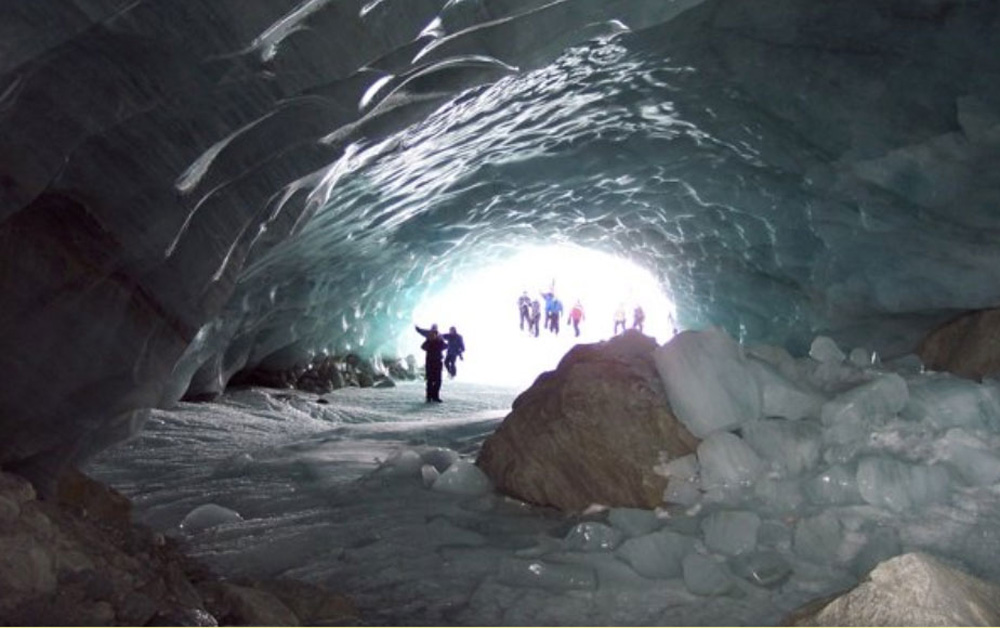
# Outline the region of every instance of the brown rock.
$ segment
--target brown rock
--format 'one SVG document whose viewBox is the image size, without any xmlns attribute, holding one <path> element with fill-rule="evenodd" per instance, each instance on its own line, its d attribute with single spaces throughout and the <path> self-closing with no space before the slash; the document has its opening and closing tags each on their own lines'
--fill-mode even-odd
<svg viewBox="0 0 1000 628">
<path fill-rule="evenodd" d="M 16 503 L 20 504 L 36 499 L 36 491 L 29 481 L 17 475 L 0 472 L 0 495 L 4 495 L 11 499 Z"/>
<path fill-rule="evenodd" d="M 92 479 L 75 469 L 69 469 L 59 479 L 57 489 L 57 499 L 60 505 L 74 509 L 85 516 L 125 529 L 131 526 L 131 503 L 124 495 L 105 485 Z"/>
<path fill-rule="evenodd" d="M 211 586 L 212 596 L 209 605 L 222 624 L 227 625 L 266 626 L 300 626 L 299 618 L 276 596 L 267 591 L 247 586 L 242 586 L 227 582 L 219 582 Z"/>
<path fill-rule="evenodd" d="M 33 596 L 46 595 L 55 591 L 57 583 L 52 552 L 37 539 L 25 533 L 9 536 L 0 536 L 0 609 L 14 605 Z"/>
<path fill-rule="evenodd" d="M 966 313 L 948 322 L 929 333 L 921 343 L 918 349 L 918 354 L 927 368 L 939 371 L 947 371 L 966 378 L 980 380 L 985 376 L 1000 374 L 1000 308 Z"/>
<path fill-rule="evenodd" d="M 610 506 L 653 508 L 661 504 L 667 481 L 652 470 L 663 458 L 672 459 L 694 452 L 699 441 L 673 416 L 651 355 L 657 345 L 653 339 L 631 331 L 609 341 L 588 345 L 576 345 L 563 359 L 555 371 L 542 374 L 535 383 L 515 400 L 512 410 L 495 433 L 486 440 L 476 463 L 501 491 L 528 502 L 555 507 L 565 511 L 580 511 L 595 503 Z"/>
</svg>

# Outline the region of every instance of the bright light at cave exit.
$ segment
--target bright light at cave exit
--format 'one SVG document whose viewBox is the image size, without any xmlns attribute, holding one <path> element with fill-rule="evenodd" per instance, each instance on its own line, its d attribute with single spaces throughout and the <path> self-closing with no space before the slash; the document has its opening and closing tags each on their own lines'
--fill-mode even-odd
<svg viewBox="0 0 1000 628">
<path fill-rule="evenodd" d="M 676 313 L 674 305 L 651 274 L 628 260 L 591 250 L 567 246 L 525 249 L 508 259 L 482 270 L 458 277 L 441 291 L 429 297 L 415 308 L 413 323 L 426 328 L 436 323 L 443 334 L 453 325 L 463 335 L 466 348 L 464 359 L 456 362 L 460 380 L 527 386 L 543 371 L 554 369 L 565 353 L 577 343 L 592 343 L 611 338 L 614 332 L 614 312 L 621 304 L 625 307 L 627 327 L 632 327 L 634 307 L 640 304 L 645 313 L 644 332 L 662 344 L 673 336 Z M 517 299 L 525 290 L 532 299 L 538 299 L 543 308 L 538 338 L 520 329 Z M 544 301 L 540 295 L 551 287 L 563 304 L 558 336 L 545 328 Z M 577 300 L 581 302 L 585 315 L 578 338 L 568 321 L 570 311 Z M 422 340 L 413 330 L 406 341 L 422 365 L 424 354 L 418 348 Z"/>
</svg>

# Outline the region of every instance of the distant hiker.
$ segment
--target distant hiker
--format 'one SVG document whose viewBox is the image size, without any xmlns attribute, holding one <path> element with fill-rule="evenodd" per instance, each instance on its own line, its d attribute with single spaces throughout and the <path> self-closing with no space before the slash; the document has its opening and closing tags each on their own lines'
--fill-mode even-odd
<svg viewBox="0 0 1000 628">
<path fill-rule="evenodd" d="M 645 319 L 645 315 L 643 310 L 640 305 L 636 305 L 634 309 L 633 316 L 633 323 L 632 328 L 638 330 L 639 332 L 643 332 L 643 324 Z"/>
<path fill-rule="evenodd" d="M 531 331 L 536 338 L 539 334 L 539 328 L 541 316 L 541 305 L 538 299 L 534 299 L 531 303 L 531 317 L 529 331 Z"/>
<path fill-rule="evenodd" d="M 545 304 L 545 324 L 546 330 L 552 330 L 552 314 L 553 316 L 555 297 L 554 292 L 550 291 L 548 292 L 542 292 L 541 295 L 543 297 Z"/>
<path fill-rule="evenodd" d="M 447 352 L 444 361 L 444 365 L 452 378 L 456 376 L 456 359 L 463 359 L 465 347 L 463 337 L 457 332 L 456 327 L 452 326 L 447 334 L 442 335 L 447 344 Z"/>
<path fill-rule="evenodd" d="M 560 329 L 560 321 L 563 310 L 563 305 L 560 299 L 553 297 L 552 304 L 552 308 L 550 324 L 549 330 L 558 336 Z"/>
<path fill-rule="evenodd" d="M 621 332 L 624 332 L 626 328 L 626 315 L 624 303 L 619 303 L 619 304 L 614 313 L 614 335 L 618 335 L 620 327 Z"/>
<path fill-rule="evenodd" d="M 431 329 L 426 330 L 426 338 L 420 348 L 426 352 L 425 362 L 426 402 L 441 402 L 440 391 L 442 380 L 442 355 L 447 348 L 447 342 L 438 334 L 437 326 L 433 325 Z M 423 334 L 424 330 L 418 327 L 417 331 Z"/>
<path fill-rule="evenodd" d="M 520 318 L 520 329 L 523 331 L 527 322 L 530 333 L 531 317 L 530 309 L 531 307 L 531 300 L 528 295 L 527 291 L 524 291 L 517 301 Z"/>
<path fill-rule="evenodd" d="M 584 311 L 580 300 L 578 298 L 570 312 L 567 324 L 572 324 L 575 333 L 575 337 L 579 337 L 580 335 L 579 325 L 584 318 Z"/>
</svg>

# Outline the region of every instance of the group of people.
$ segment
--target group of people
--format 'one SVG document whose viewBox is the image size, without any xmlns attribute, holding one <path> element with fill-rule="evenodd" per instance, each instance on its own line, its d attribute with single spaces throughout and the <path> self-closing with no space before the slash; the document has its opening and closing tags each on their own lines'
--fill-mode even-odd
<svg viewBox="0 0 1000 628">
<path fill-rule="evenodd" d="M 425 339 L 421 346 L 425 353 L 426 402 L 441 402 L 440 393 L 444 367 L 452 378 L 457 374 L 456 360 L 463 359 L 465 348 L 463 337 L 457 332 L 456 327 L 452 326 L 447 334 L 440 334 L 437 325 L 433 324 L 428 330 L 415 325 L 417 332 L 422 335 Z"/>
<path fill-rule="evenodd" d="M 527 324 L 528 333 L 538 337 L 542 310 L 542 305 L 538 298 L 533 299 L 528 295 L 527 291 L 523 291 L 517 302 L 520 319 L 520 328 L 523 332 Z M 564 308 L 561 300 L 555 294 L 553 290 L 539 293 L 544 301 L 545 323 L 545 329 L 556 335 L 560 333 L 560 321 Z M 584 310 L 581 302 L 578 298 L 569 312 L 567 324 L 572 324 L 577 338 L 580 334 L 580 324 L 584 319 Z"/>
<path fill-rule="evenodd" d="M 624 332 L 627 328 L 626 310 L 623 302 L 619 304 L 614 313 L 614 330 L 613 335 L 617 335 Z M 642 307 L 638 304 L 634 307 L 633 314 L 633 320 L 632 329 L 636 329 L 641 333 L 643 330 L 645 315 Z"/>
<path fill-rule="evenodd" d="M 539 323 L 541 318 L 542 306 L 538 298 L 532 300 L 527 291 L 523 291 L 517 302 L 520 319 L 520 328 L 523 332 L 527 324 L 528 333 L 537 337 L 539 333 Z M 554 290 L 540 293 L 544 301 L 545 321 L 545 329 L 557 335 L 560 330 L 560 320 L 564 309 L 561 300 L 555 296 Z M 567 325 L 572 324 L 576 338 L 580 336 L 580 325 L 585 318 L 584 307 L 578 298 L 568 314 Z M 613 335 L 618 335 L 628 329 L 625 304 L 620 302 L 614 314 L 614 328 Z M 633 320 L 631 328 L 643 332 L 645 317 L 644 309 L 638 303 L 633 310 Z"/>
</svg>

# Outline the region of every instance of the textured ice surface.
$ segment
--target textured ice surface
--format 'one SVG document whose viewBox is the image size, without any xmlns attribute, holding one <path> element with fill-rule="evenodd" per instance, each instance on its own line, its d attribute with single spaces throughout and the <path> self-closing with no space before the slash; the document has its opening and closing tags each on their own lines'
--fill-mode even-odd
<svg viewBox="0 0 1000 628">
<path fill-rule="evenodd" d="M 907 380 L 910 388 L 910 395 L 906 405 L 901 413 L 904 418 L 927 423 L 938 429 L 953 427 L 979 428 L 1000 426 L 1000 390 L 994 381 L 979 383 L 947 374 L 934 373 L 921 377 L 911 377 Z"/>
<path fill-rule="evenodd" d="M 722 595 L 730 591 L 734 586 L 731 576 L 722 563 L 712 557 L 696 553 L 690 553 L 683 558 L 683 576 L 685 585 L 689 591 L 698 595 L 709 596 L 715 596 Z"/>
<path fill-rule="evenodd" d="M 458 460 L 442 473 L 434 482 L 432 486 L 433 490 L 464 495 L 480 495 L 492 491 L 492 484 L 484 472 L 472 463 L 465 460 Z"/>
<path fill-rule="evenodd" d="M 820 430 L 814 423 L 787 421 L 776 419 L 764 419 L 744 424 L 741 429 L 742 438 L 758 455 L 765 465 L 783 475 L 796 476 L 815 467 L 820 458 L 822 440 Z"/>
<path fill-rule="evenodd" d="M 573 527 L 564 539 L 569 549 L 577 549 L 583 551 L 591 551 L 612 550 L 621 542 L 623 535 L 620 530 L 606 524 L 598 522 L 583 522 Z"/>
<path fill-rule="evenodd" d="M 197 533 L 213 527 L 229 523 L 235 523 L 243 520 L 242 516 L 236 511 L 214 504 L 204 504 L 195 508 L 182 519 L 178 526 L 182 530 L 189 533 Z"/>
<path fill-rule="evenodd" d="M 744 440 L 730 432 L 715 432 L 700 443 L 697 450 L 697 456 L 700 464 L 702 487 L 706 489 L 744 484 L 748 484 L 765 468 L 762 460 Z"/>
<path fill-rule="evenodd" d="M 633 508 L 612 508 L 608 513 L 608 522 L 628 537 L 641 536 L 652 532 L 661 526 L 661 522 L 653 511 Z"/>
<path fill-rule="evenodd" d="M 183 404 L 174 411 L 156 411 L 141 437 L 109 452 L 90 471 L 133 497 L 137 519 L 174 535 L 189 512 L 208 503 L 239 513 L 243 519 L 183 533 L 194 554 L 230 577 L 292 577 L 330 586 L 355 598 L 369 622 L 382 624 L 687 625 L 776 624 L 787 611 L 805 602 L 850 587 L 878 560 L 915 548 L 961 562 L 992 579 L 1000 578 L 994 555 L 1000 550 L 995 450 L 1000 437 L 987 428 L 938 430 L 929 419 L 903 418 L 871 430 L 853 448 L 823 441 L 819 418 L 759 420 L 745 425 L 749 432 L 758 423 L 791 427 L 796 449 L 813 436 L 824 457 L 794 476 L 781 464 L 741 482 L 702 492 L 694 456 L 662 465 L 693 488 L 690 502 L 648 510 L 621 508 L 564 516 L 489 492 L 470 494 L 431 491 L 425 476 L 439 476 L 431 460 L 449 468 L 468 461 L 506 413 L 517 391 L 446 382 L 448 402 L 425 405 L 420 382 L 385 390 L 343 389 L 325 396 L 326 405 L 305 393 L 254 389 L 230 392 L 216 404 Z M 848 458 L 832 465 L 824 455 L 833 447 Z M 935 482 L 943 472 L 949 481 L 943 494 Z M 900 511 L 901 499 L 913 506 Z"/>
<path fill-rule="evenodd" d="M 920 508 L 935 503 L 947 500 L 950 493 L 950 480 L 947 472 L 942 466 L 934 466 L 909 464 L 889 458 L 864 458 L 858 463 L 857 482 L 862 498 L 870 504 L 887 508 L 897 512 Z"/>
<path fill-rule="evenodd" d="M 750 359 L 747 366 L 759 385 L 762 396 L 762 411 L 764 416 L 794 419 L 818 416 L 821 407 L 826 400 L 822 394 L 805 386 L 789 380 L 773 367 L 759 360 Z"/>
<path fill-rule="evenodd" d="M 737 555 L 750 552 L 755 549 L 757 541 L 757 535 L 762 519 L 754 512 L 721 510 L 708 515 L 702 522 L 705 543 L 710 550 L 727 555 Z"/>
<path fill-rule="evenodd" d="M 817 336 L 812 343 L 809 352 L 809 356 L 817 361 L 825 364 L 829 363 L 838 364 L 844 361 L 846 356 L 833 339 L 825 336 Z"/>
<path fill-rule="evenodd" d="M 664 383 L 671 407 L 675 414 L 696 437 L 703 438 L 715 431 L 734 428 L 742 422 L 760 416 L 762 403 L 760 387 L 750 370 L 741 348 L 724 330 L 712 328 L 704 331 L 685 331 L 655 351 L 654 357 L 658 371 Z"/>
<path fill-rule="evenodd" d="M 677 577 L 683 574 L 683 559 L 693 549 L 694 539 L 668 530 L 662 530 L 626 540 L 616 551 L 616 555 L 626 562 L 639 574 L 646 577 L 660 579 Z"/>
<path fill-rule="evenodd" d="M 565 241 L 618 254 L 650 269 L 677 304 L 681 328 L 722 327 L 741 342 L 772 342 L 805 352 L 816 333 L 890 356 L 911 350 L 920 333 L 959 310 L 996 305 L 998 158 L 998 16 L 991 2 L 766 3 L 751 9 L 741 0 L 490 2 L 320 0 L 237 3 L 205 0 L 73 2 L 36 0 L 5 3 L 5 49 L 0 65 L 0 157 L 5 177 L 0 198 L 4 311 L 1 323 L 0 462 L 64 460 L 71 450 L 82 458 L 136 432 L 144 409 L 170 403 L 184 393 L 215 394 L 245 366 L 290 367 L 324 354 L 402 355 L 414 306 L 466 272 L 506 259 L 523 245 Z M 838 382 L 842 373 L 822 371 L 820 380 Z M 498 311 L 512 295 L 496 295 Z"/>
</svg>

